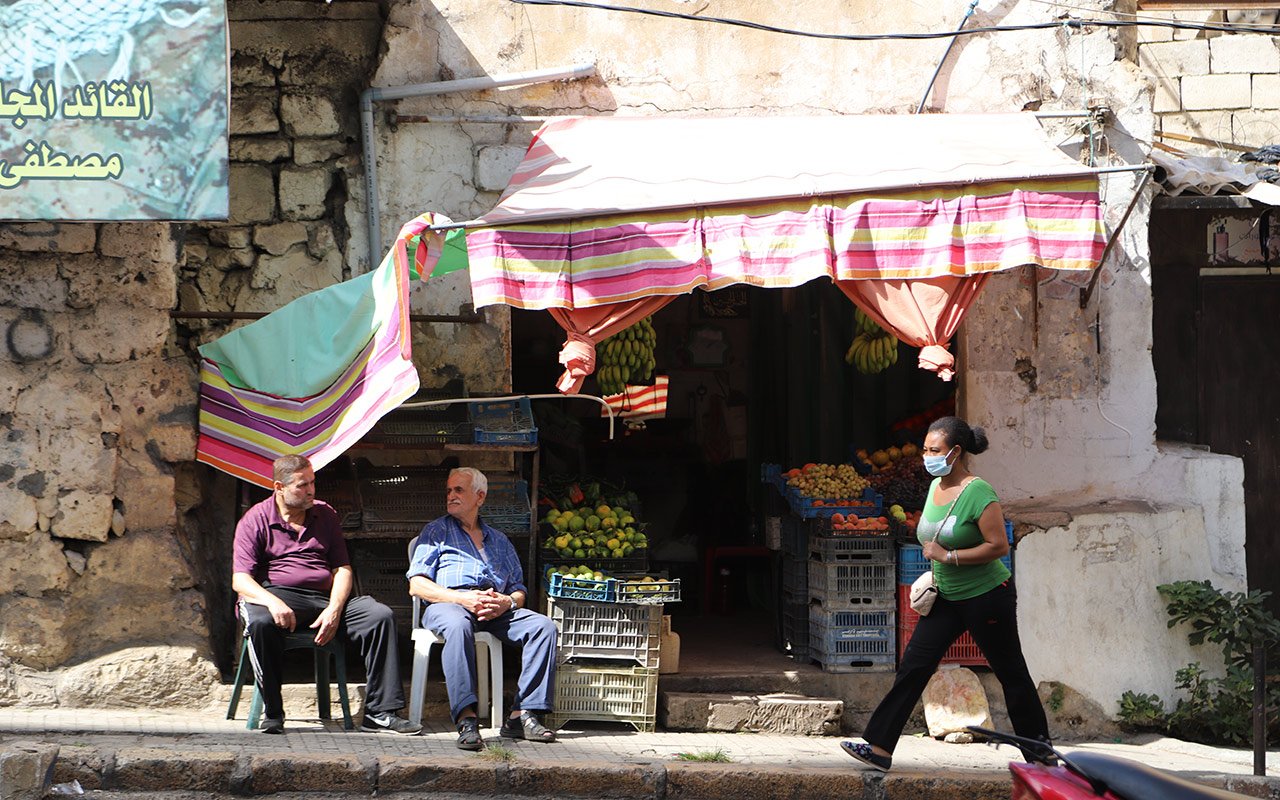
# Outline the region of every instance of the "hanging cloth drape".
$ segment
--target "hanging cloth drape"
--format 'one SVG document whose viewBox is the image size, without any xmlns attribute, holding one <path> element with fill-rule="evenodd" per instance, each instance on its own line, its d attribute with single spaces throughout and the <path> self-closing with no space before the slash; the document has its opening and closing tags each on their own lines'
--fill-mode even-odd
<svg viewBox="0 0 1280 800">
<path fill-rule="evenodd" d="M 558 390 L 565 394 L 578 394 L 586 377 L 595 371 L 595 346 L 599 341 L 625 329 L 654 313 L 672 301 L 674 296 L 652 296 L 636 300 L 577 309 L 550 308 L 551 317 L 566 331 L 567 339 L 558 359 L 566 370 L 557 383 Z"/>
<path fill-rule="evenodd" d="M 985 284 L 989 274 L 979 274 L 974 276 L 907 280 L 839 280 L 835 282 L 838 288 L 879 325 L 910 346 L 920 348 L 919 368 L 934 371 L 944 382 L 953 379 L 955 359 L 947 347 L 964 317 Z"/>
<path fill-rule="evenodd" d="M 285 454 L 307 455 L 316 469 L 324 467 L 363 435 L 383 416 L 418 390 L 419 380 L 411 359 L 409 328 L 410 280 L 448 270 L 451 258 L 443 235 L 429 230 L 442 219 L 427 213 L 406 224 L 381 266 L 371 273 L 306 295 L 267 316 L 202 347 L 197 460 L 252 483 L 269 488 L 272 484 L 272 461 Z"/>
</svg>

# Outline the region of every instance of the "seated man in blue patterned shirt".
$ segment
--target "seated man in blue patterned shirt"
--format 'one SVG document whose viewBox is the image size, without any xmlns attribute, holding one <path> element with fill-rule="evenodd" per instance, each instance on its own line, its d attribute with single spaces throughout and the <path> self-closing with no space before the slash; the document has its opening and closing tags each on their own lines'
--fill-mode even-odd
<svg viewBox="0 0 1280 800">
<path fill-rule="evenodd" d="M 556 655 L 556 628 L 549 618 L 523 607 L 527 594 L 517 553 L 507 536 L 482 521 L 479 513 L 487 492 L 487 479 L 480 471 L 470 468 L 452 469 L 447 480 L 446 515 L 427 524 L 417 539 L 408 572 L 410 594 L 427 602 L 422 624 L 445 639 L 442 660 L 453 720 L 459 732 L 457 747 L 466 750 L 483 749 L 477 717 L 477 675 L 474 632 L 486 631 L 506 643 L 519 643 L 522 648 L 522 667 L 510 715 L 501 725 L 500 736 L 544 742 L 554 741 L 555 733 L 542 725 L 538 715 L 552 708 Z"/>
</svg>

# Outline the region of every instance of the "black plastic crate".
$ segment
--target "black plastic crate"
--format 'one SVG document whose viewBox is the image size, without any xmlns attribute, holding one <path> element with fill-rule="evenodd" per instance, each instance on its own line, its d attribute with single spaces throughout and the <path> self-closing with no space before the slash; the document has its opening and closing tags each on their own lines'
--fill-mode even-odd
<svg viewBox="0 0 1280 800">
<path fill-rule="evenodd" d="M 362 528 L 366 533 L 378 536 L 409 536 L 418 534 L 427 522 L 446 514 L 446 482 L 449 472 L 446 467 L 378 467 L 361 470 L 359 486 L 362 509 Z"/>
<path fill-rule="evenodd" d="M 473 427 L 468 420 L 467 403 L 460 402 L 422 408 L 399 408 L 384 416 L 363 437 L 363 442 L 405 446 L 457 443 L 468 443 L 472 441 Z M 440 389 L 423 389 L 404 402 L 409 403 L 464 398 L 465 390 L 461 381 L 454 381 Z"/>
</svg>

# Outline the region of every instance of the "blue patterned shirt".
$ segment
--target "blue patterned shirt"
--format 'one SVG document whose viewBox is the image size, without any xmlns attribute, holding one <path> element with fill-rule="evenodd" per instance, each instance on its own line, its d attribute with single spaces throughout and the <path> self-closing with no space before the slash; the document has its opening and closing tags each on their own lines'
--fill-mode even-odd
<svg viewBox="0 0 1280 800">
<path fill-rule="evenodd" d="M 523 579 L 523 572 L 514 546 L 504 534 L 480 520 L 486 561 L 475 546 L 471 538 L 455 518 L 447 514 L 425 525 L 417 540 L 407 577 L 422 576 L 448 589 L 482 589 L 491 588 L 503 594 L 509 594 L 516 591 L 527 592 Z"/>
</svg>

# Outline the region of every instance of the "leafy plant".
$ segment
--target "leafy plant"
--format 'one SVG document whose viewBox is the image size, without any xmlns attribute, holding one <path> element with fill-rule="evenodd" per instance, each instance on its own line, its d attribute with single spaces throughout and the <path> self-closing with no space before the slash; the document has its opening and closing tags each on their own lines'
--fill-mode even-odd
<svg viewBox="0 0 1280 800">
<path fill-rule="evenodd" d="M 1264 607 L 1269 592 L 1222 592 L 1207 581 L 1183 581 L 1156 587 L 1166 599 L 1170 629 L 1185 622 L 1191 629 L 1187 639 L 1193 646 L 1209 642 L 1220 646 L 1226 672 L 1222 678 L 1209 678 L 1199 662 L 1189 664 L 1175 673 L 1176 686 L 1184 695 L 1167 715 L 1162 700 L 1156 695 L 1125 692 L 1120 699 L 1119 720 L 1131 730 L 1155 730 L 1191 740 L 1214 744 L 1246 745 L 1251 741 L 1253 676 L 1252 653 L 1255 643 L 1267 648 L 1270 664 L 1280 644 L 1280 622 Z M 1280 684 L 1268 684 L 1265 702 L 1270 710 L 1280 706 Z M 1280 722 L 1271 713 L 1268 741 L 1280 740 Z"/>
<path fill-rule="evenodd" d="M 723 749 L 718 749 L 711 751 L 700 751 L 688 753 L 676 753 L 675 758 L 682 761 L 716 763 L 728 763 L 732 760 Z"/>
<path fill-rule="evenodd" d="M 1123 727 L 1135 731 L 1166 730 L 1166 715 L 1163 703 L 1157 695 L 1127 691 L 1120 698 L 1120 708 L 1118 716 Z"/>
</svg>

